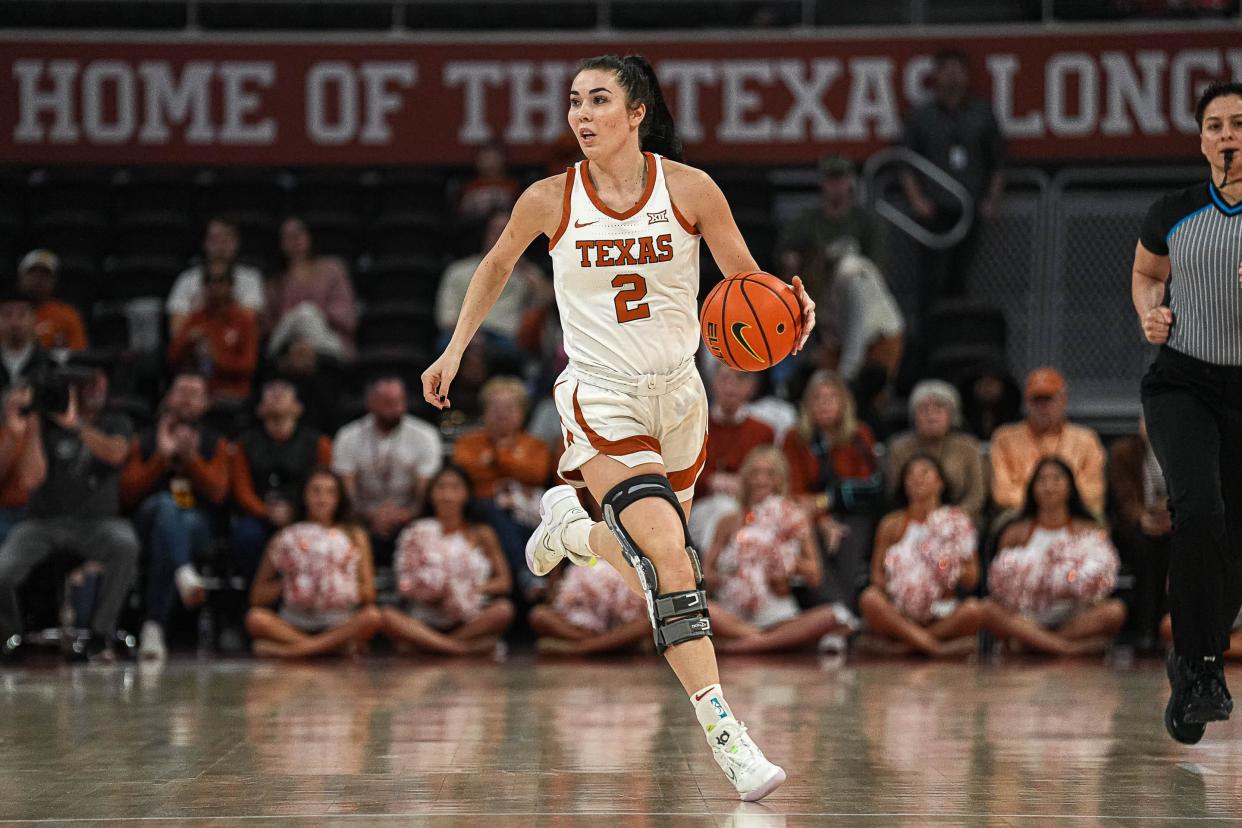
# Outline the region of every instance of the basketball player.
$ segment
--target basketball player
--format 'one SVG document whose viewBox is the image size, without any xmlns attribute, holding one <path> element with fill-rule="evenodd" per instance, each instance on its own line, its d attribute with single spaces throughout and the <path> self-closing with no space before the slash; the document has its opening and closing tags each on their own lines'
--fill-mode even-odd
<svg viewBox="0 0 1242 828">
<path fill-rule="evenodd" d="M 716 760 L 745 801 L 768 796 L 785 778 L 785 772 L 766 758 L 734 716 L 720 686 L 699 561 L 685 530 L 694 484 L 705 460 L 708 413 L 705 391 L 693 361 L 699 339 L 697 308 L 699 236 L 703 237 L 724 274 L 758 270 L 721 191 L 705 173 L 677 162 L 681 145 L 652 68 L 642 57 L 608 55 L 581 62 L 569 93 L 568 122 L 586 159 L 563 173 L 535 183 L 520 196 L 504 234 L 476 269 L 449 346 L 422 376 L 425 398 L 440 409 L 449 406 L 449 390 L 464 350 L 500 292 L 521 252 L 541 233 L 550 239 L 555 291 L 570 363 L 553 388 L 567 446 L 558 470 L 562 478 L 589 489 L 604 510 L 605 522 L 592 522 L 569 485 L 551 488 L 541 502 L 542 521 L 527 545 L 527 563 L 538 576 L 548 573 L 564 558 L 589 567 L 601 557 L 621 573 L 631 588 L 645 596 L 656 643 L 690 696 Z M 814 324 L 814 306 L 796 277 L 793 284 L 804 314 L 801 348 Z"/>
<path fill-rule="evenodd" d="M 1242 374 L 1242 171 L 1234 158 L 1242 146 L 1242 83 L 1209 85 L 1196 106 L 1202 153 L 1210 164 L 1209 179 L 1165 196 L 1152 206 L 1144 222 L 1132 269 L 1132 299 L 1147 340 L 1162 347 L 1140 386 L 1149 439 L 1166 481 L 1173 525 L 1168 594 L 1175 642 L 1166 666 L 1172 690 L 1165 712 L 1165 727 L 1176 741 L 1192 744 L 1203 738 L 1206 722 L 1227 720 L 1234 706 L 1224 678 L 1223 652 L 1229 646 L 1231 626 L 1242 604 Z"/>
</svg>

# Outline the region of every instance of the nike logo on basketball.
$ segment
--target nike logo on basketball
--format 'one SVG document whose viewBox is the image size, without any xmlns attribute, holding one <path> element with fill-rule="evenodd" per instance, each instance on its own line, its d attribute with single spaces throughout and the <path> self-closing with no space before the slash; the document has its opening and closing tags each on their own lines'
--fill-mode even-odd
<svg viewBox="0 0 1242 828">
<path fill-rule="evenodd" d="M 582 228 L 593 224 L 598 222 L 600 220 L 594 220 L 590 222 L 582 222 L 575 220 L 574 228 Z"/>
<path fill-rule="evenodd" d="M 748 353 L 758 361 L 764 361 L 756 352 L 747 341 L 744 336 L 744 331 L 751 327 L 749 324 L 742 322 L 734 322 L 731 328 L 732 333 L 734 337 Z"/>
</svg>

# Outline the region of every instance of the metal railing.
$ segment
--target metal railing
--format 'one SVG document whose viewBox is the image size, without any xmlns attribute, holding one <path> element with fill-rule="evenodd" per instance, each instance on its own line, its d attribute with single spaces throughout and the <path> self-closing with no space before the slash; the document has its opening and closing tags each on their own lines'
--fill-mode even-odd
<svg viewBox="0 0 1242 828">
<path fill-rule="evenodd" d="M 975 201 L 972 195 L 955 179 L 924 156 L 906 147 L 895 146 L 878 151 L 867 158 L 860 175 L 860 188 L 863 202 L 880 216 L 920 244 L 936 250 L 945 250 L 953 247 L 965 238 L 974 220 Z M 885 172 L 890 170 L 898 176 L 908 167 L 914 168 L 948 193 L 959 205 L 960 215 L 956 223 L 946 231 L 939 233 L 930 231 L 885 196 Z"/>
</svg>

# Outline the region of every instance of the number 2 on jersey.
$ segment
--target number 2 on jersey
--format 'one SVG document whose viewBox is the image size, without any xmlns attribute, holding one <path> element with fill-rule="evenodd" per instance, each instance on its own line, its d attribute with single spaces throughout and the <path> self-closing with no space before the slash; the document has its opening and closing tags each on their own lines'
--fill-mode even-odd
<svg viewBox="0 0 1242 828">
<path fill-rule="evenodd" d="M 614 288 L 625 288 L 614 296 L 614 301 L 618 322 L 623 324 L 629 322 L 650 317 L 650 309 L 648 303 L 640 301 L 646 296 L 647 290 L 646 281 L 641 275 L 633 273 L 618 275 L 612 279 L 611 284 Z"/>
</svg>

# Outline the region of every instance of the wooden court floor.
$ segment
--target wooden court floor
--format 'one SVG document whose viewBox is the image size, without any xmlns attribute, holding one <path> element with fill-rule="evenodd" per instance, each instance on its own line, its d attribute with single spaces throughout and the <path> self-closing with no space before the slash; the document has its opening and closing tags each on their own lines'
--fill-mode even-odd
<svg viewBox="0 0 1242 828">
<path fill-rule="evenodd" d="M 1203 825 L 1242 821 L 1242 719 L 1209 728 L 1206 740 L 1194 748 L 1175 745 L 1163 732 L 1160 715 L 1167 691 L 1159 661 L 1120 666 L 1022 661 L 991 665 L 822 660 L 812 657 L 724 661 L 727 697 L 770 757 L 786 766 L 790 780 L 763 804 L 740 804 L 711 759 L 685 698 L 664 666 L 651 658 L 566 663 L 521 655 L 505 662 L 417 662 L 392 658 L 299 665 L 178 659 L 159 670 L 128 666 L 36 667 L 0 672 L 0 823 L 91 825 L 590 825 L 756 825 Z M 1231 684 L 1242 690 L 1242 669 L 1232 669 Z"/>
</svg>

